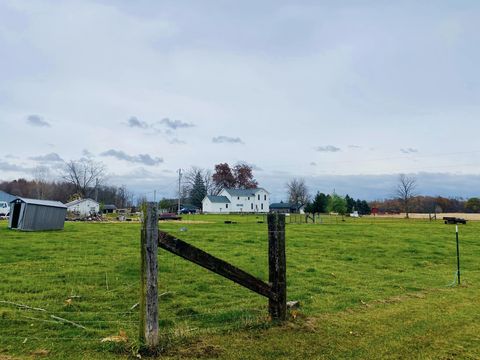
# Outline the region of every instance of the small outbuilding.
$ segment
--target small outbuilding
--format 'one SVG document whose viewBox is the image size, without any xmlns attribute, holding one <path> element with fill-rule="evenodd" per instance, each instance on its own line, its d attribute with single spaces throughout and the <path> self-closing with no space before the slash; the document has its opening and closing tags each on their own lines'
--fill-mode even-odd
<svg viewBox="0 0 480 360">
<path fill-rule="evenodd" d="M 104 205 L 102 211 L 104 214 L 113 213 L 115 213 L 117 209 L 117 207 L 115 205 L 111 204 L 106 204 L 108 205 Z"/>
<path fill-rule="evenodd" d="M 100 204 L 94 200 L 89 198 L 84 199 L 78 199 L 73 201 L 66 204 L 68 212 L 78 215 L 83 217 L 98 214 L 100 210 Z"/>
<path fill-rule="evenodd" d="M 57 230 L 63 230 L 67 209 L 67 208 L 63 203 L 56 201 L 39 200 L 23 198 L 18 197 L 10 203 L 10 209 L 9 228 L 26 231 Z"/>
<path fill-rule="evenodd" d="M 274 203 L 270 204 L 270 212 L 279 213 L 283 213 L 290 214 L 288 213 L 299 214 L 305 214 L 304 210 L 305 206 L 304 205 L 279 202 L 281 203 Z"/>
</svg>

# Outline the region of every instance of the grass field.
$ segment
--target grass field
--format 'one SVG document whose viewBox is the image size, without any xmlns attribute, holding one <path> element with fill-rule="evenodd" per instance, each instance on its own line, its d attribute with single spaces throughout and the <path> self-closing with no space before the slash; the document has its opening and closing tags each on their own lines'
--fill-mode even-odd
<svg viewBox="0 0 480 360">
<path fill-rule="evenodd" d="M 300 300 L 302 305 L 286 324 L 272 326 L 268 320 L 267 300 L 220 277 L 161 250 L 159 256 L 160 306 L 163 358 L 280 359 L 480 359 L 480 238 L 480 223 L 472 222 L 460 228 L 462 260 L 462 287 L 450 287 L 456 267 L 454 227 L 422 220 L 372 219 L 348 219 L 344 222 L 328 217 L 322 224 L 287 224 L 287 252 L 288 300 Z M 0 302 L 0 359 L 34 358 L 41 357 L 56 359 L 114 359 L 135 357 L 138 349 L 138 307 L 133 307 L 139 301 L 139 223 L 67 223 L 64 231 L 32 233 L 9 231 L 6 221 L 0 221 Z M 254 216 L 212 216 L 191 216 L 185 223 L 160 223 L 161 228 L 265 280 L 268 276 L 266 224 Z M 100 342 L 103 338 L 119 334 L 127 343 Z M 15 304 L 44 309 L 45 311 L 22 308 Z M 222 222 L 227 218 L 238 223 L 226 225 Z"/>
</svg>

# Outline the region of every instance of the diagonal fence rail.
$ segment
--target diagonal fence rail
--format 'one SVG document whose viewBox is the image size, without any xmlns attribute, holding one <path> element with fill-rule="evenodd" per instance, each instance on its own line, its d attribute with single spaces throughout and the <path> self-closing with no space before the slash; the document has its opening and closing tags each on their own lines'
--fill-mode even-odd
<svg viewBox="0 0 480 360">
<path fill-rule="evenodd" d="M 141 281 L 140 320 L 140 341 L 152 350 L 158 347 L 159 342 L 158 301 L 158 247 L 213 272 L 269 299 L 269 313 L 273 321 L 285 321 L 287 309 L 286 300 L 286 266 L 285 243 L 285 214 L 268 214 L 268 247 L 269 279 L 268 283 L 240 269 L 235 266 L 173 236 L 158 229 L 158 217 L 156 203 L 146 203 L 144 207 L 144 219 L 141 234 Z"/>
</svg>

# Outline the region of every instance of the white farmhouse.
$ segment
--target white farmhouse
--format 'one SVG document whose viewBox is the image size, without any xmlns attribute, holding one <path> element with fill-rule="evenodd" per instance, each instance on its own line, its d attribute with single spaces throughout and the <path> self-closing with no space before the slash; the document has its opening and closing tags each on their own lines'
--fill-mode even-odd
<svg viewBox="0 0 480 360">
<path fill-rule="evenodd" d="M 75 200 L 66 204 L 68 212 L 71 212 L 81 216 L 87 216 L 99 213 L 100 209 L 99 203 L 92 199 L 89 198 L 85 199 L 81 199 Z"/>
<path fill-rule="evenodd" d="M 268 191 L 262 188 L 250 189 L 232 189 L 224 188 L 217 196 L 207 195 L 202 202 L 202 209 L 204 213 L 265 213 L 269 212 L 269 203 L 270 203 Z"/>
</svg>

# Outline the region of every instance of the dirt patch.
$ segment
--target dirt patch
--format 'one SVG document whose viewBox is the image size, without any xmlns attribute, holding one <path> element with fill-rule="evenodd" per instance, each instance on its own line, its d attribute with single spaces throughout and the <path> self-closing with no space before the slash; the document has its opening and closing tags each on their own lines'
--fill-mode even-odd
<svg viewBox="0 0 480 360">
<path fill-rule="evenodd" d="M 191 344 L 187 347 L 179 349 L 176 349 L 175 354 L 181 358 L 183 357 L 188 358 L 218 358 L 225 350 L 220 346 L 207 343 L 204 341 L 198 341 Z"/>
<path fill-rule="evenodd" d="M 34 351 L 30 354 L 34 357 L 47 357 L 50 353 L 50 351 L 45 349 L 38 349 Z"/>
</svg>

